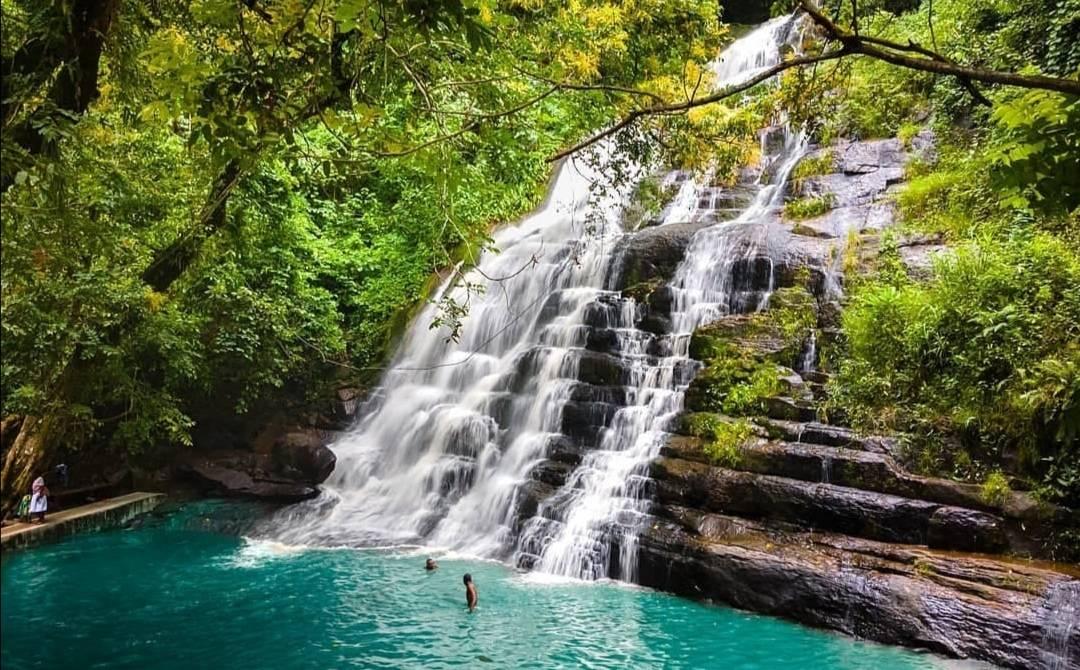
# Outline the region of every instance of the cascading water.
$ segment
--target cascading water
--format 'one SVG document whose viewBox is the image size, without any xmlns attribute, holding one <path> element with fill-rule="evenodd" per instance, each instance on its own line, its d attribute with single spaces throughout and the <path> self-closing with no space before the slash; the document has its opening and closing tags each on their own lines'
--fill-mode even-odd
<svg viewBox="0 0 1080 670">
<path fill-rule="evenodd" d="M 1063 670 L 1074 667 L 1076 662 L 1080 660 L 1077 656 L 1078 645 L 1075 639 L 1080 633 L 1080 583 L 1073 581 L 1059 583 L 1053 586 L 1047 595 L 1045 603 L 1046 618 L 1043 627 L 1043 665 L 1048 670 Z"/>
<path fill-rule="evenodd" d="M 323 515 L 314 519 L 303 507 L 293 510 L 279 535 L 291 542 L 386 545 L 418 542 L 466 549 L 482 555 L 497 555 L 509 542 L 518 485 L 544 453 L 547 441 L 558 434 L 562 407 L 574 385 L 577 362 L 574 352 L 584 346 L 581 314 L 601 295 L 607 259 L 630 184 L 605 190 L 601 197 L 592 186 L 601 179 L 594 165 L 603 163 L 602 156 L 596 162 L 572 161 L 562 164 L 543 207 L 517 225 L 500 230 L 493 238 L 499 254 L 486 253 L 462 282 L 448 281 L 440 292 L 462 303 L 471 302 L 459 342 L 450 341 L 444 329 L 429 329 L 436 307 L 430 306 L 419 315 L 374 396 L 358 411 L 362 418 L 351 432 L 332 446 L 338 459 L 324 495 L 312 503 Z M 480 296 L 467 292 L 466 284 L 485 286 Z"/>
<path fill-rule="evenodd" d="M 657 455 L 697 366 L 687 355 L 692 329 L 727 313 L 763 308 L 772 286 L 771 273 L 760 291 L 746 285 L 746 265 L 771 267 L 764 241 L 767 222 L 775 218 L 789 173 L 806 150 L 803 135 L 784 131 L 783 148 L 767 157 L 761 184 L 751 185 L 752 201 L 732 221 L 697 231 L 667 291 L 670 296 L 670 326 L 664 334 L 639 328 L 643 307 L 611 286 L 623 208 L 636 181 L 631 178 L 597 191 L 609 145 L 601 144 L 592 160 L 564 162 L 553 183 L 548 200 L 536 213 L 494 235 L 499 254 L 486 253 L 462 282 L 448 281 L 441 291 L 460 302 L 471 301 L 460 342 L 449 342 L 445 330 L 428 328 L 436 309 L 430 306 L 413 324 L 381 386 L 361 409 L 358 425 L 332 447 L 339 461 L 322 497 L 293 509 L 275 532 L 285 542 L 362 545 L 423 544 L 505 559 L 549 573 L 579 578 L 634 577 L 637 527 L 647 513 L 647 466 Z M 795 22 L 778 18 L 733 43 L 714 64 L 719 87 L 738 84 L 776 63 Z M 585 412 L 604 428 L 586 437 L 576 436 L 579 460 L 566 477 L 540 500 L 529 494 L 530 473 L 560 444 L 565 446 L 569 411 Z M 686 179 L 661 225 L 699 220 L 706 227 L 718 206 L 717 192 Z M 466 284 L 484 285 L 483 295 L 468 294 Z"/>
</svg>

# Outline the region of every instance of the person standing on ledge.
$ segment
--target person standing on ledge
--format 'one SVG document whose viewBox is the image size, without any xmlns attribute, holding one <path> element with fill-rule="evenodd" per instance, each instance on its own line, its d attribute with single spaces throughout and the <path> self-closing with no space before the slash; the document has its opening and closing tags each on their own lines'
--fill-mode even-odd
<svg viewBox="0 0 1080 670">
<path fill-rule="evenodd" d="M 466 589 L 466 599 L 469 612 L 471 612 L 476 608 L 478 599 L 476 587 L 472 579 L 471 574 L 466 573 L 463 578 Z"/>
<path fill-rule="evenodd" d="M 437 569 L 438 565 L 435 560 L 431 558 L 426 558 L 425 570 L 429 571 L 433 571 Z"/>
<path fill-rule="evenodd" d="M 44 523 L 48 504 L 47 499 L 49 493 L 44 480 L 40 475 L 32 484 L 32 493 L 29 510 L 32 523 L 36 514 L 38 523 Z"/>
</svg>

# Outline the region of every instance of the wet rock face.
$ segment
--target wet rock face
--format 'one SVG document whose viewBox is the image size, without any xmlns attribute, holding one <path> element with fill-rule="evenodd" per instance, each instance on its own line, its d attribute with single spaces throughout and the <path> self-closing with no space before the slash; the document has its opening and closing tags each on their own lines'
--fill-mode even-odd
<svg viewBox="0 0 1080 670">
<path fill-rule="evenodd" d="M 949 656 L 984 660 L 1012 669 L 1044 667 L 1046 636 L 1061 615 L 1053 611 L 1052 595 L 1080 587 L 1080 581 L 1036 566 L 999 564 L 974 557 L 949 556 L 918 549 L 820 534 L 780 533 L 740 520 L 674 509 L 675 521 L 654 518 L 639 543 L 639 581 L 644 585 L 699 599 L 719 600 L 735 606 L 887 643 L 925 648 Z M 1080 638 L 1073 637 L 1058 645 L 1080 653 Z"/>
<path fill-rule="evenodd" d="M 942 506 L 936 503 L 755 473 L 739 472 L 671 459 L 662 459 L 654 465 L 652 474 L 657 481 L 657 501 L 662 505 L 674 505 L 753 518 L 774 519 L 884 541 L 921 544 L 926 542 L 931 518 Z M 947 515 L 942 522 L 960 525 L 967 518 Z"/>
<path fill-rule="evenodd" d="M 622 238 L 614 255 L 616 260 L 610 270 L 606 283 L 608 287 L 617 290 L 626 289 L 642 282 L 658 279 L 665 281 L 670 279 L 682 260 L 693 235 L 701 227 L 700 223 L 684 223 L 648 228 Z"/>
<path fill-rule="evenodd" d="M 174 468 L 179 477 L 188 481 L 209 495 L 257 499 L 275 502 L 294 502 L 311 498 L 318 494 L 317 486 L 330 476 L 336 463 L 336 455 L 326 446 L 340 434 L 335 431 L 314 428 L 285 430 L 271 426 L 254 440 L 253 451 L 230 449 L 208 450 L 186 454 Z"/>
<path fill-rule="evenodd" d="M 998 553 L 1009 549 L 1009 542 L 1004 531 L 1002 519 L 986 513 L 963 508 L 945 507 L 936 511 L 929 520 L 927 539 L 927 544 L 933 548 L 990 553 Z"/>
</svg>

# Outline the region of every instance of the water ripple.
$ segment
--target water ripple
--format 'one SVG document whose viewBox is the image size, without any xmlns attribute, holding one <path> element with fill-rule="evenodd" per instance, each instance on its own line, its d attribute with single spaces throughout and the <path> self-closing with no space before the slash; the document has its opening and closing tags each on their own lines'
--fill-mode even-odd
<svg viewBox="0 0 1080 670">
<path fill-rule="evenodd" d="M 82 536 L 60 544 L 5 556 L 2 569 L 2 661 L 4 669 L 91 668 L 168 670 L 212 665 L 224 668 L 446 668 L 467 666 L 498 668 L 722 668 L 735 670 L 820 667 L 883 670 L 941 667 L 939 658 L 870 644 L 724 608 L 706 606 L 640 588 L 614 584 L 545 579 L 512 571 L 498 563 L 443 557 L 436 573 L 423 571 L 423 554 L 413 546 L 395 551 L 311 549 L 190 530 L 182 524 L 170 523 L 135 531 Z M 471 615 L 465 610 L 461 574 L 471 572 L 479 587 L 480 607 Z"/>
</svg>

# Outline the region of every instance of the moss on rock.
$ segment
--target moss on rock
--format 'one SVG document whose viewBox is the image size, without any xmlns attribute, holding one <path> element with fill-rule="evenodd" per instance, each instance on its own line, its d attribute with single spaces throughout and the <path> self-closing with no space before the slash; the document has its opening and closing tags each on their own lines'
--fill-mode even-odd
<svg viewBox="0 0 1080 670">
<path fill-rule="evenodd" d="M 720 412 L 734 416 L 749 416 L 765 411 L 765 399 L 783 393 L 787 388 L 785 380 L 792 374 L 790 368 L 817 321 L 816 301 L 805 287 L 796 286 L 779 289 L 773 294 L 767 311 L 755 314 L 730 316 L 696 330 L 691 339 L 689 350 L 690 356 L 704 363 L 704 368 L 691 383 L 686 394 L 685 406 L 692 411 Z"/>
</svg>

